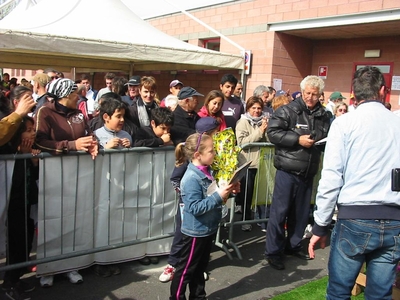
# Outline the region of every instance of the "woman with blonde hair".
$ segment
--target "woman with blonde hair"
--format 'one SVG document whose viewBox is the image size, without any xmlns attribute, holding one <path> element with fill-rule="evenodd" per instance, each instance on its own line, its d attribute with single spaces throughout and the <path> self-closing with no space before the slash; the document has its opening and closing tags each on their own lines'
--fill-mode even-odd
<svg viewBox="0 0 400 300">
<path fill-rule="evenodd" d="M 336 118 L 348 112 L 348 106 L 347 104 L 343 102 L 340 102 L 336 104 L 333 109 L 334 115 L 335 119 Z"/>
<path fill-rule="evenodd" d="M 279 107 L 287 104 L 291 102 L 290 101 L 289 98 L 285 95 L 280 95 L 282 96 L 275 97 L 272 101 L 272 107 L 273 111 L 277 111 L 275 110 L 279 108 Z"/>
</svg>

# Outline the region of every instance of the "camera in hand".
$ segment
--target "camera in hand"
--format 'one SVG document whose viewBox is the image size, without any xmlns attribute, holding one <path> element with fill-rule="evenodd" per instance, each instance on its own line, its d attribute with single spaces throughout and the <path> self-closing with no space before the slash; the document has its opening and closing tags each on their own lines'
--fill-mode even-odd
<svg viewBox="0 0 400 300">
<path fill-rule="evenodd" d="M 311 131 L 309 138 L 314 140 L 316 136 L 316 133 L 314 129 L 313 131 Z"/>
</svg>

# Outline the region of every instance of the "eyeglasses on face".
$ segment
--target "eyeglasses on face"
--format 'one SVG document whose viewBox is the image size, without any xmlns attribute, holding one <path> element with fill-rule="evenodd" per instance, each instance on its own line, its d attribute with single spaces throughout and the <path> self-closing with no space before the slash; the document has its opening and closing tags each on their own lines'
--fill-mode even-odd
<svg viewBox="0 0 400 300">
<path fill-rule="evenodd" d="M 342 113 L 346 113 L 347 111 L 347 109 L 338 109 L 338 111 Z"/>
<path fill-rule="evenodd" d="M 52 76 L 50 77 L 52 81 L 53 80 L 60 78 L 57 76 Z"/>
</svg>

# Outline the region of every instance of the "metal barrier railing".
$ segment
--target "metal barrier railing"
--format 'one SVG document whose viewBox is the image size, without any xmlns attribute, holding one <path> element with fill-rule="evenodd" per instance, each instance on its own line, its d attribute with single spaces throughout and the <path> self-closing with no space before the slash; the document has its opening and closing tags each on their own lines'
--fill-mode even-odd
<svg viewBox="0 0 400 300">
<path fill-rule="evenodd" d="M 250 152 L 256 148 L 260 153 L 260 161 L 257 167 L 257 172 L 254 184 L 254 186 L 241 186 L 241 189 L 244 189 L 244 197 L 242 206 L 243 208 L 241 221 L 235 216 L 235 198 L 229 199 L 229 205 L 230 209 L 229 220 L 222 223 L 222 226 L 228 227 L 228 239 L 224 240 L 221 240 L 220 230 L 217 234 L 216 245 L 222 248 L 230 259 L 233 259 L 232 255 L 229 251 L 229 247 L 233 249 L 239 259 L 243 259 L 239 248 L 234 241 L 235 226 L 247 224 L 253 224 L 257 223 L 268 222 L 268 217 L 253 219 L 255 218 L 245 220 L 245 208 L 249 206 L 248 202 L 251 201 L 252 210 L 254 213 L 258 206 L 264 206 L 264 211 L 267 211 L 268 206 L 271 202 L 275 175 L 275 169 L 273 166 L 273 161 L 274 145 L 270 143 L 250 143 L 242 146 L 242 152 Z M 247 199 L 247 189 L 253 188 L 253 199 Z M 250 172 L 247 172 L 246 177 L 248 178 Z"/>
<path fill-rule="evenodd" d="M 101 151 L 94 161 L 85 153 L 74 153 L 63 156 L 52 156 L 44 152 L 38 156 L 40 160 L 37 251 L 36 259 L 16 264 L 0 267 L 2 271 L 34 265 L 44 264 L 74 257 L 83 257 L 75 268 L 83 267 L 98 262 L 103 263 L 120 262 L 142 257 L 146 255 L 160 255 L 169 253 L 170 243 L 169 238 L 173 236 L 174 228 L 174 217 L 176 210 L 176 197 L 169 180 L 175 161 L 173 147 L 164 147 L 159 149 L 139 148 Z M 15 160 L 32 158 L 32 155 L 1 155 L 0 160 L 0 176 L 4 186 L 0 196 L 5 204 L 1 209 L 2 221 L 6 219 L 8 207 L 7 202 L 10 193 L 13 164 Z M 4 254 L 6 242 L 4 235 L 7 229 L 3 226 L 0 231 L 3 235 L 1 242 Z M 47 267 L 45 272 L 57 272 L 57 267 Z"/>
<path fill-rule="evenodd" d="M 176 194 L 171 187 L 169 179 L 175 163 L 174 147 L 138 148 L 101 151 L 94 161 L 85 153 L 74 153 L 63 156 L 52 156 L 44 152 L 37 156 L 40 160 L 37 253 L 36 258 L 21 263 L 0 267 L 0 272 L 35 265 L 46 264 L 77 257 L 84 257 L 77 268 L 88 266 L 94 263 L 107 263 L 138 259 L 146 255 L 157 255 L 168 254 L 170 247 L 169 241 L 174 231 L 174 216 L 177 210 Z M 243 208 L 251 200 L 253 209 L 262 205 L 266 210 L 271 202 L 275 176 L 275 169 L 273 165 L 274 145 L 269 143 L 253 143 L 242 146 L 244 152 L 257 148 L 260 153 L 260 160 L 254 186 L 241 187 L 246 189 L 254 188 L 253 199 L 244 198 Z M 232 259 L 229 248 L 233 249 L 239 259 L 242 258 L 239 248 L 234 241 L 235 234 L 234 227 L 238 225 L 268 222 L 268 216 L 258 219 L 245 220 L 245 213 L 240 221 L 235 216 L 235 200 L 230 198 L 230 213 L 228 221 L 223 220 L 220 226 L 228 228 L 228 238 L 222 241 L 219 229 L 215 243 Z M 1 235 L 5 233 L 4 223 L 7 212 L 7 201 L 11 185 L 10 172 L 14 160 L 32 158 L 32 155 L 0 155 L 0 177 L 5 184 L 0 196 L 0 235 L 0 245 L 6 245 L 5 239 L 1 239 Z M 319 177 L 319 173 L 314 180 L 314 195 Z M 0 253 L 5 253 L 5 249 L 0 249 Z M 56 272 L 56 268 L 46 270 Z"/>
<path fill-rule="evenodd" d="M 230 209 L 229 220 L 222 223 L 222 226 L 229 228 L 228 235 L 230 236 L 225 240 L 221 240 L 220 231 L 217 235 L 216 244 L 224 250 L 229 258 L 232 259 L 232 255 L 229 251 L 229 247 L 233 249 L 239 259 L 243 259 L 239 248 L 234 241 L 235 226 L 247 224 L 264 223 L 268 222 L 269 218 L 269 206 L 272 201 L 272 196 L 274 187 L 276 170 L 273 164 L 275 146 L 271 143 L 250 143 L 242 146 L 242 150 L 244 153 L 256 150 L 260 152 L 260 160 L 258 166 L 254 186 L 241 186 L 241 189 L 246 189 L 253 188 L 254 190 L 252 199 L 247 199 L 247 194 L 245 191 L 245 196 L 243 202 L 243 208 L 247 207 L 250 200 L 253 213 L 256 214 L 257 207 L 261 206 L 265 215 L 260 218 L 245 219 L 245 212 L 242 210 L 243 216 L 239 221 L 235 214 L 235 198 L 230 198 Z M 318 174 L 314 178 L 312 197 L 311 203 L 314 203 L 314 201 L 320 176 L 320 171 Z M 320 170 L 322 166 L 322 158 L 321 156 Z M 248 177 L 248 172 L 245 176 Z"/>
</svg>

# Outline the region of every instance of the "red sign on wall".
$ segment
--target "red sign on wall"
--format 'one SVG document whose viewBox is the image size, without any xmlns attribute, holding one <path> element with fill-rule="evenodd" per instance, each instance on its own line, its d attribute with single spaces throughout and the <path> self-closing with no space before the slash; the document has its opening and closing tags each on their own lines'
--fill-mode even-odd
<svg viewBox="0 0 400 300">
<path fill-rule="evenodd" d="M 318 69 L 318 76 L 323 79 L 326 79 L 327 77 L 328 67 L 326 66 L 319 66 Z"/>
</svg>

